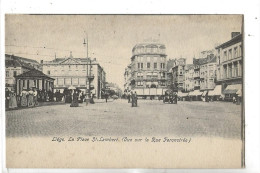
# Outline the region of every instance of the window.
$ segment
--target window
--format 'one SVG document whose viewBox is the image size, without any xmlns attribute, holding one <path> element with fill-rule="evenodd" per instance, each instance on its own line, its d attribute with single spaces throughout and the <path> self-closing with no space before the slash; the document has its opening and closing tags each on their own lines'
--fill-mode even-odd
<svg viewBox="0 0 260 173">
<path fill-rule="evenodd" d="M 47 74 L 50 75 L 50 70 L 49 71 L 48 69 Z"/>
<path fill-rule="evenodd" d="M 17 72 L 15 70 L 13 73 L 13 77 L 16 77 L 17 76 Z"/>
<path fill-rule="evenodd" d="M 143 69 L 143 63 L 141 63 L 141 69 Z"/>
<path fill-rule="evenodd" d="M 138 63 L 138 69 L 140 69 L 140 63 Z"/>
<path fill-rule="evenodd" d="M 154 69 L 157 69 L 157 63 L 154 63 Z"/>
<path fill-rule="evenodd" d="M 161 63 L 161 69 L 164 69 L 165 68 L 165 64 L 163 63 Z"/>
<path fill-rule="evenodd" d="M 9 77 L 9 71 L 6 71 L 6 77 Z"/>
<path fill-rule="evenodd" d="M 232 49 L 229 49 L 228 58 L 228 60 L 232 59 Z"/>
<path fill-rule="evenodd" d="M 147 68 L 150 68 L 150 63 L 147 63 Z"/>
<path fill-rule="evenodd" d="M 227 51 L 224 51 L 224 61 L 228 60 L 227 59 Z"/>
<path fill-rule="evenodd" d="M 237 47 L 235 47 L 234 50 L 234 57 L 232 58 L 237 58 L 238 56 L 237 51 Z"/>
</svg>

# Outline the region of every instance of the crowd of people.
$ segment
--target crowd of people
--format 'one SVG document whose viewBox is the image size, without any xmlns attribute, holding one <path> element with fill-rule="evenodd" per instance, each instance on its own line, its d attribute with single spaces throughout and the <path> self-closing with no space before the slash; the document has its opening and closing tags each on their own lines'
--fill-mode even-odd
<svg viewBox="0 0 260 173">
<path fill-rule="evenodd" d="M 6 109 L 13 109 L 19 107 L 32 107 L 37 106 L 39 105 L 39 101 L 48 100 L 50 99 L 50 92 L 48 92 L 40 90 L 37 91 L 36 88 L 30 88 L 29 90 L 24 88 L 23 89 L 21 93 L 17 95 L 13 88 L 11 91 L 7 88 L 5 90 L 5 101 Z"/>
<path fill-rule="evenodd" d="M 132 105 L 132 107 L 137 107 L 137 102 L 138 98 L 137 97 L 137 93 L 132 91 L 130 92 L 129 92 L 125 95 L 127 95 L 128 103 L 131 103 Z"/>
<path fill-rule="evenodd" d="M 38 106 L 40 101 L 41 102 L 60 102 L 71 103 L 71 107 L 77 107 L 78 103 L 82 103 L 86 101 L 86 94 L 82 91 L 78 89 L 73 89 L 75 90 L 65 88 L 63 92 L 60 92 L 60 90 L 56 90 L 54 94 L 50 89 L 49 91 L 45 90 L 37 89 L 33 87 L 29 89 L 23 88 L 22 92 L 18 94 L 17 95 L 14 89 L 9 90 L 7 87 L 5 90 L 5 101 L 6 109 L 13 109 L 21 107 L 31 107 Z M 94 103 L 94 94 L 90 93 L 89 103 L 95 104 Z"/>
</svg>

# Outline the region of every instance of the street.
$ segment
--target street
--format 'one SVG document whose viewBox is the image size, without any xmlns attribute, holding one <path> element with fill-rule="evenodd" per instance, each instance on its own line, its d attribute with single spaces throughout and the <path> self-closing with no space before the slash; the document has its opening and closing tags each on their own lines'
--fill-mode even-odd
<svg viewBox="0 0 260 173">
<path fill-rule="evenodd" d="M 155 100 L 138 100 L 138 107 L 133 107 L 125 100 L 111 100 L 107 103 L 102 101 L 98 103 L 89 105 L 82 104 L 78 107 L 71 108 L 69 104 L 38 107 L 29 109 L 15 110 L 6 112 L 6 133 L 7 137 L 20 137 L 63 136 L 78 135 L 87 136 L 121 136 L 168 135 L 193 137 L 198 136 L 234 138 L 239 139 L 241 132 L 241 106 L 225 102 L 212 102 L 208 103 L 202 102 L 178 102 L 178 104 L 165 104 L 161 101 Z"/>
</svg>

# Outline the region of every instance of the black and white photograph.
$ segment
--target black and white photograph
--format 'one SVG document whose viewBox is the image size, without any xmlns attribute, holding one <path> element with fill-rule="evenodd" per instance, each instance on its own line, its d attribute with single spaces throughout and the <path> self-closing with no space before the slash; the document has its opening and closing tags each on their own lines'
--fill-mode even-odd
<svg viewBox="0 0 260 173">
<path fill-rule="evenodd" d="M 5 112 L 6 168 L 141 168 L 241 168 L 245 167 L 244 158 L 244 82 L 244 18 L 243 14 L 161 15 L 114 15 L 24 14 L 5 14 Z"/>
</svg>

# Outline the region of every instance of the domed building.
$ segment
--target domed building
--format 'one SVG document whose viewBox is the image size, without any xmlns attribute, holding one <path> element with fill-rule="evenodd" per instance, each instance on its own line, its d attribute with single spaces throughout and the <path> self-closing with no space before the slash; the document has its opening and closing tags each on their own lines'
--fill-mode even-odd
<svg viewBox="0 0 260 173">
<path fill-rule="evenodd" d="M 167 77 L 166 59 L 167 55 L 166 54 L 166 48 L 164 44 L 149 43 L 144 44 L 136 44 L 132 50 L 131 65 L 131 89 L 150 88 L 166 88 L 166 75 Z"/>
</svg>

